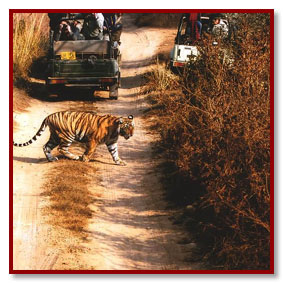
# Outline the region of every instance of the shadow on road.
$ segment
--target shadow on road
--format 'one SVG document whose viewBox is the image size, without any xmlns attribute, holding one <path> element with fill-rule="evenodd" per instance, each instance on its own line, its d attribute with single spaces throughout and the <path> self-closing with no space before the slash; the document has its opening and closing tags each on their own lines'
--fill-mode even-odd
<svg viewBox="0 0 283 283">
<path fill-rule="evenodd" d="M 36 164 L 46 163 L 48 162 L 46 158 L 35 158 L 23 157 L 19 157 L 15 156 L 14 155 L 13 160 L 16 161 L 27 163 L 31 163 Z"/>
<path fill-rule="evenodd" d="M 49 93 L 46 87 L 44 82 L 38 81 L 34 81 L 30 82 L 26 81 L 24 81 L 19 83 L 15 86 L 20 89 L 24 89 L 30 97 L 43 101 L 50 102 L 73 101 L 89 101 L 93 102 L 95 99 L 92 89 L 80 88 L 62 88 L 58 90 L 59 91 L 53 93 Z"/>
<path fill-rule="evenodd" d="M 138 74 L 134 76 L 122 77 L 121 80 L 121 84 L 123 89 L 139 88 L 143 83 L 144 81 L 144 74 Z"/>
</svg>

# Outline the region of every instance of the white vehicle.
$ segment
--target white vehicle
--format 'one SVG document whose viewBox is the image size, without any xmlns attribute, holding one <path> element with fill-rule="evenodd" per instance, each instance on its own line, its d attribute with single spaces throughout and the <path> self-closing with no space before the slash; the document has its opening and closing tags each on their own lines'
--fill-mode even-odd
<svg viewBox="0 0 283 283">
<path fill-rule="evenodd" d="M 187 15 L 183 14 L 179 22 L 177 34 L 175 39 L 175 43 L 173 48 L 170 53 L 170 65 L 172 70 L 175 70 L 177 68 L 181 68 L 185 67 L 186 64 L 192 60 L 195 60 L 199 54 L 198 48 L 192 44 L 189 40 L 188 36 L 186 33 L 186 16 Z"/>
<path fill-rule="evenodd" d="M 186 32 L 187 24 L 187 18 L 185 13 L 181 17 L 179 24 L 174 46 L 170 53 L 170 66 L 173 71 L 184 68 L 189 62 L 195 61 L 200 54 L 198 48 L 195 44 L 190 37 Z M 210 34 L 216 39 L 219 38 L 228 38 L 228 22 L 221 19 L 219 23 L 214 25 L 211 28 L 210 21 L 210 16 L 201 16 L 200 20 L 202 24 L 202 30 Z M 217 40 L 212 44 L 217 45 Z M 213 18 L 213 14 L 211 14 L 211 18 Z"/>
<path fill-rule="evenodd" d="M 193 60 L 197 59 L 196 58 L 199 54 L 199 52 L 196 46 L 193 46 L 181 44 L 175 44 L 173 49 L 171 50 L 170 59 L 171 67 L 184 67 L 189 61 Z"/>
</svg>

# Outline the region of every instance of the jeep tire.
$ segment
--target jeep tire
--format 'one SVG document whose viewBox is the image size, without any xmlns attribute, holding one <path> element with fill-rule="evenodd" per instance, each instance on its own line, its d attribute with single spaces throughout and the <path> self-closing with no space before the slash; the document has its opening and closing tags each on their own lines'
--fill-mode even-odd
<svg viewBox="0 0 283 283">
<path fill-rule="evenodd" d="M 109 98 L 112 99 L 117 100 L 118 98 L 118 84 L 115 84 L 109 87 Z"/>
</svg>

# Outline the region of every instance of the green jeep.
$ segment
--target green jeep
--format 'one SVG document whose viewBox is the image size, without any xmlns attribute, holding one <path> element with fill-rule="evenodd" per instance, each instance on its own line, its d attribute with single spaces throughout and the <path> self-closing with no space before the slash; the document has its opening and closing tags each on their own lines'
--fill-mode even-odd
<svg viewBox="0 0 283 283">
<path fill-rule="evenodd" d="M 51 37 L 50 42 L 50 53 L 48 63 L 48 70 L 46 80 L 46 85 L 51 92 L 58 90 L 65 86 L 70 86 L 89 87 L 95 90 L 104 90 L 109 91 L 109 95 L 110 99 L 118 99 L 118 89 L 120 86 L 120 70 L 119 66 L 120 56 L 118 47 L 111 40 L 87 40 L 65 41 L 54 41 Z"/>
</svg>

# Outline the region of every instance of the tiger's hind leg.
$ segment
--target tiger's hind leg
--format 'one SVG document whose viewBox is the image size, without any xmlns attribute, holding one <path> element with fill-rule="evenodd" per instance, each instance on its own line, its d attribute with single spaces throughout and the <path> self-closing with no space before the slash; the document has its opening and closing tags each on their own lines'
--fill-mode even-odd
<svg viewBox="0 0 283 283">
<path fill-rule="evenodd" d="M 68 158 L 72 160 L 79 160 L 79 156 L 72 154 L 74 153 L 69 152 L 69 148 L 73 141 L 74 140 L 67 139 L 69 140 L 64 140 L 66 139 L 62 140 L 61 141 L 59 145 L 58 151 L 62 154 Z"/>
<path fill-rule="evenodd" d="M 86 145 L 87 145 L 87 148 L 85 152 L 82 156 L 82 161 L 86 162 L 89 161 L 91 156 L 94 152 L 96 150 L 97 144 L 94 140 L 90 140 Z"/>
<path fill-rule="evenodd" d="M 59 140 L 57 136 L 51 133 L 51 135 L 49 141 L 43 146 L 43 150 L 46 157 L 48 161 L 52 162 L 53 161 L 57 161 L 58 159 L 58 158 L 53 156 L 51 153 L 52 150 L 59 144 Z"/>
</svg>

